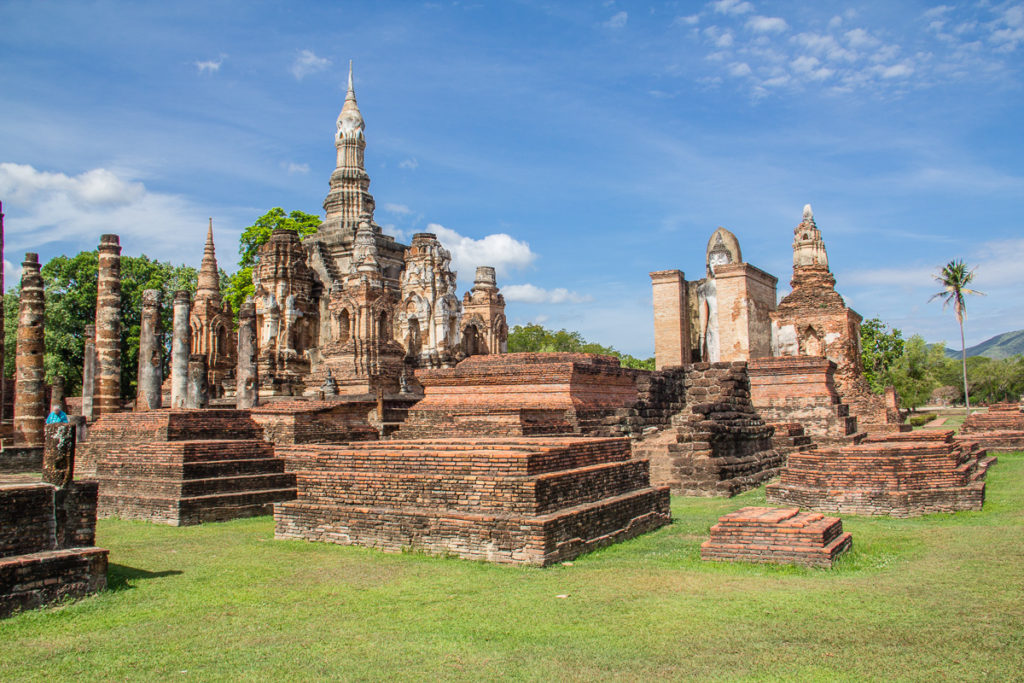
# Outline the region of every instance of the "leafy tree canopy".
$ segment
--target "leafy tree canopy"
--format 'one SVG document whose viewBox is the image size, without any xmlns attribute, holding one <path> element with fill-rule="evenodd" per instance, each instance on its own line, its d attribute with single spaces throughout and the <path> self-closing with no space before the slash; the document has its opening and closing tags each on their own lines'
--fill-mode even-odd
<svg viewBox="0 0 1024 683">
<path fill-rule="evenodd" d="M 282 208 L 276 206 L 260 217 L 251 225 L 245 228 L 241 234 L 239 250 L 240 258 L 238 271 L 230 276 L 222 277 L 222 284 L 226 300 L 231 303 L 235 315 L 246 298 L 253 295 L 252 270 L 257 261 L 259 248 L 268 242 L 275 229 L 287 229 L 296 231 L 301 238 L 314 234 L 321 222 L 321 218 L 317 215 L 294 210 L 287 214 Z"/>
<path fill-rule="evenodd" d="M 526 325 L 515 325 L 509 333 L 508 344 L 508 352 L 566 352 L 611 355 L 619 358 L 623 367 L 653 370 L 655 365 L 655 358 L 639 359 L 622 353 L 611 347 L 586 341 L 579 332 L 562 329 L 557 331 L 549 330 L 538 324 L 531 323 Z"/>
<path fill-rule="evenodd" d="M 877 317 L 864 321 L 861 327 L 861 354 L 865 377 L 875 393 L 883 393 L 886 386 L 892 384 L 891 370 L 904 352 L 904 342 L 901 331 L 895 328 L 891 329 Z"/>
</svg>

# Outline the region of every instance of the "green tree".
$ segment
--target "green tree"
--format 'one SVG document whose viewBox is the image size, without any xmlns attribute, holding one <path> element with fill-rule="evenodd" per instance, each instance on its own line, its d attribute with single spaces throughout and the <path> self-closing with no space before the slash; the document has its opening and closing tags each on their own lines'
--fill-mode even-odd
<svg viewBox="0 0 1024 683">
<path fill-rule="evenodd" d="M 861 327 L 861 352 L 864 374 L 874 392 L 881 394 L 892 381 L 891 373 L 892 369 L 903 354 L 905 342 L 899 329 L 889 327 L 877 317 L 864 321 Z"/>
<path fill-rule="evenodd" d="M 278 206 L 256 219 L 254 223 L 243 230 L 240 238 L 238 271 L 227 278 L 225 289 L 225 298 L 231 305 L 236 314 L 240 305 L 249 296 L 253 296 L 252 271 L 257 261 L 259 248 L 268 242 L 274 230 L 279 229 L 293 230 L 302 238 L 315 233 L 322 220 L 318 215 L 305 213 L 296 209 L 287 214 Z"/>
<path fill-rule="evenodd" d="M 968 383 L 966 352 L 964 329 L 964 319 L 966 312 L 966 303 L 965 296 L 974 294 L 983 295 L 983 293 L 969 288 L 975 273 L 974 269 L 969 269 L 961 259 L 956 259 L 947 263 L 938 274 L 932 276 L 943 289 L 931 297 L 929 301 L 939 298 L 943 299 L 943 310 L 952 304 L 956 318 L 959 324 L 961 337 L 964 397 L 966 414 L 970 415 L 970 403 Z"/>
<path fill-rule="evenodd" d="M 549 330 L 538 324 L 531 323 L 523 326 L 515 325 L 509 333 L 508 344 L 508 352 L 556 352 L 589 353 L 615 356 L 620 359 L 621 366 L 636 369 L 654 370 L 654 358 L 638 359 L 628 354 L 624 354 L 611 347 L 586 341 L 579 332 L 562 329 L 557 331 Z"/>
<path fill-rule="evenodd" d="M 912 411 L 925 404 L 929 399 L 933 390 L 939 385 L 935 375 L 935 368 L 945 360 L 943 348 L 938 346 L 929 347 L 920 335 L 914 335 L 905 342 L 903 353 L 891 368 L 890 377 L 900 399 L 902 407 Z"/>
</svg>

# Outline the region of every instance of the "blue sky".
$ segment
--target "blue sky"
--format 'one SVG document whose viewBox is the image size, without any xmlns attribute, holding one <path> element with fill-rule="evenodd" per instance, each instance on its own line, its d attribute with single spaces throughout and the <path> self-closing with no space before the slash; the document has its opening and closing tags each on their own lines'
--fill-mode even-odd
<svg viewBox="0 0 1024 683">
<path fill-rule="evenodd" d="M 473 265 L 497 265 L 511 320 L 579 330 L 589 339 L 644 357 L 654 352 L 648 271 L 676 268 L 700 278 L 707 239 L 718 225 L 738 235 L 745 260 L 778 276 L 780 298 L 789 288 L 792 234 L 805 203 L 812 203 L 841 292 L 856 311 L 934 341 L 958 342 L 955 318 L 927 297 L 935 290 L 930 275 L 956 256 L 977 267 L 977 287 L 989 295 L 969 302 L 968 344 L 1024 326 L 1024 106 L 1024 3 L 826 2 L 311 2 L 8 2 L 0 5 L 0 194 L 6 215 L 6 285 L 14 284 L 23 252 L 38 251 L 43 259 L 95 247 L 102 232 L 120 233 L 125 253 L 199 265 L 208 216 L 213 218 L 221 266 L 232 271 L 240 230 L 272 206 L 320 213 L 335 155 L 332 139 L 350 58 L 368 139 L 366 156 L 379 223 L 401 238 L 434 229 L 456 256 L 461 292 L 470 287 Z"/>
</svg>

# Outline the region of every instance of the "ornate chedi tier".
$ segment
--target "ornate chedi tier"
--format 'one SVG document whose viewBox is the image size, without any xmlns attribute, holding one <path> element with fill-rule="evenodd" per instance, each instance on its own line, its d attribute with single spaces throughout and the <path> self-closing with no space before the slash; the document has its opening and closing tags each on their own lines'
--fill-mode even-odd
<svg viewBox="0 0 1024 683">
<path fill-rule="evenodd" d="M 508 328 L 505 313 L 505 299 L 497 288 L 495 268 L 487 266 L 481 266 L 476 269 L 475 281 L 472 290 L 464 295 L 460 351 L 462 356 L 503 353 L 507 351 Z"/>
</svg>

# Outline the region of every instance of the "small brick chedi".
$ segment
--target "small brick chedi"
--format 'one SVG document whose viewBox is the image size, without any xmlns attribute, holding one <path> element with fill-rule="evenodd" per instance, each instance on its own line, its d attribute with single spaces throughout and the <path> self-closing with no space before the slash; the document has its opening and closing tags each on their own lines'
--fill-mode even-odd
<svg viewBox="0 0 1024 683">
<path fill-rule="evenodd" d="M 843 532 L 841 519 L 810 512 L 802 512 L 797 508 L 746 507 L 720 518 L 710 531 L 710 538 L 701 545 L 700 553 L 703 560 L 732 561 L 798 565 L 830 568 L 838 556 L 852 547 L 851 533 Z"/>
<path fill-rule="evenodd" d="M 930 430 L 870 437 L 861 443 L 839 447 L 826 447 L 791 453 L 778 481 L 766 486 L 768 502 L 797 506 L 819 511 L 904 517 L 933 513 L 981 509 L 984 502 L 985 478 L 988 467 L 996 461 L 974 444 L 954 441 L 952 431 Z"/>
<path fill-rule="evenodd" d="M 407 247 L 385 233 L 374 219 L 375 200 L 369 191 L 370 179 L 365 167 L 365 123 L 357 104 L 350 69 L 348 90 L 334 137 L 337 162 L 324 203 L 325 218 L 315 234 L 301 240 L 294 231 L 276 230 L 260 251 L 253 271 L 259 384 L 262 396 L 314 394 L 330 379 L 341 396 L 400 392 L 401 377 L 416 368 L 450 366 L 466 355 L 501 353 L 505 348 L 507 333 L 503 302 L 491 270 L 478 270 L 476 284 L 463 302 L 456 294 L 456 273 L 451 270 L 451 256 L 433 233 L 417 233 Z"/>
<path fill-rule="evenodd" d="M 998 403 L 989 406 L 988 411 L 971 413 L 960 429 L 956 440 L 966 442 L 975 442 L 989 451 L 1000 453 L 1014 452 L 1024 450 L 1024 413 L 1018 403 Z"/>
<path fill-rule="evenodd" d="M 68 597 L 81 597 L 106 587 L 107 550 L 95 547 L 97 484 L 93 481 L 73 481 L 75 434 L 73 426 L 65 424 L 47 426 L 44 459 L 44 481 L 26 482 L 24 477 L 0 477 L 0 619 L 22 609 L 30 609 Z"/>
</svg>

